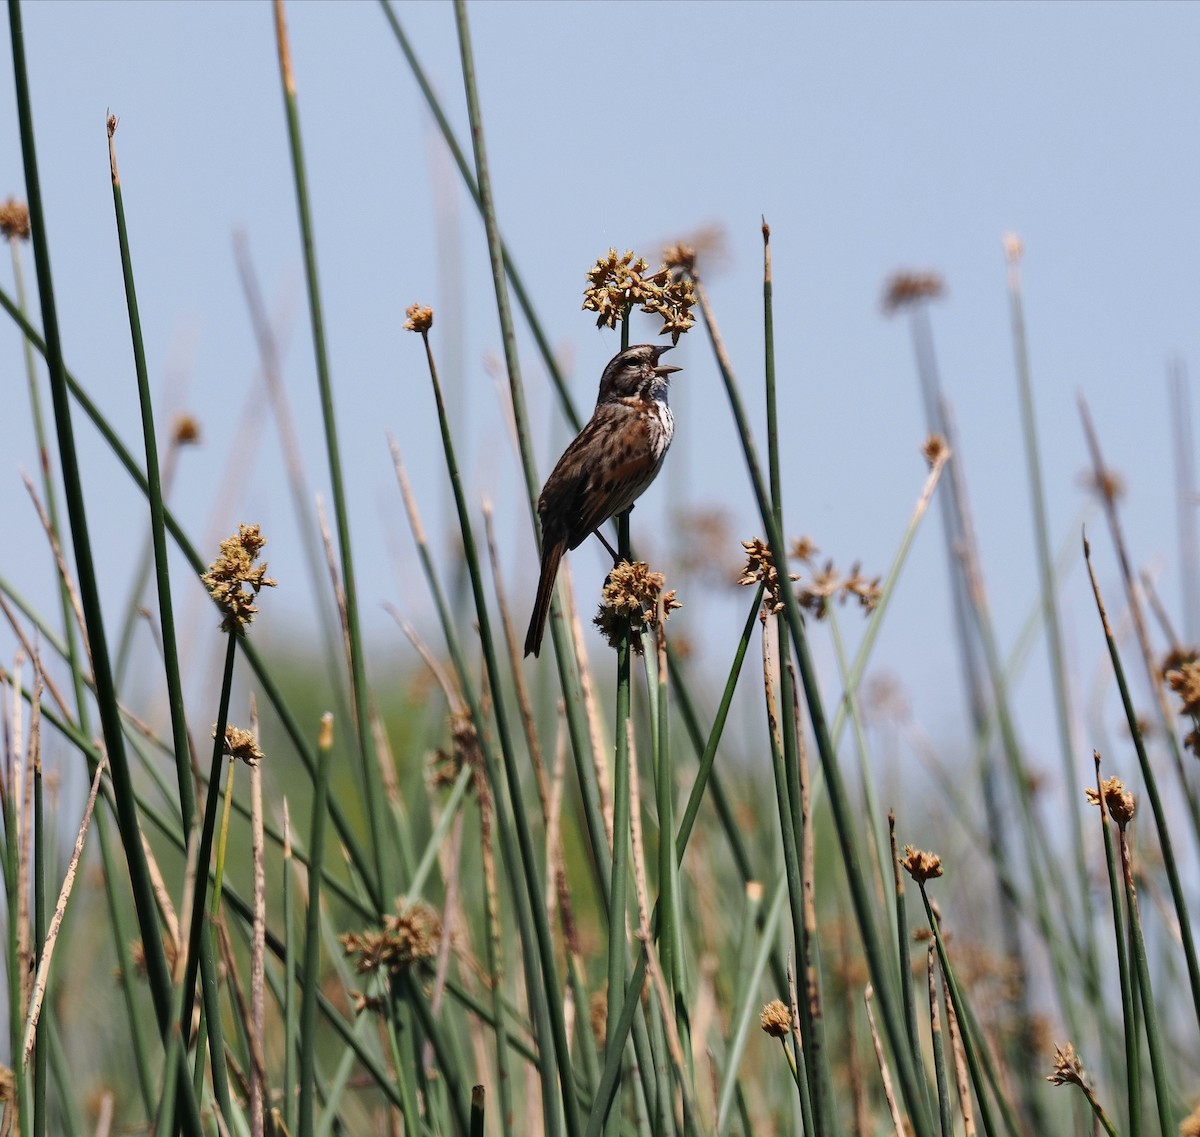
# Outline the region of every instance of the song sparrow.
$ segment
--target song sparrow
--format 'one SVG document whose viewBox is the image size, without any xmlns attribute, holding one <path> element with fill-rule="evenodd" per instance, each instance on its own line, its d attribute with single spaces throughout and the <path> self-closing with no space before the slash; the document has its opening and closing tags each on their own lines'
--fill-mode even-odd
<svg viewBox="0 0 1200 1137">
<path fill-rule="evenodd" d="M 668 401 L 669 376 L 682 368 L 658 364 L 661 356 L 670 346 L 643 344 L 630 347 L 613 358 L 602 373 L 596 407 L 589 422 L 561 456 L 545 484 L 537 504 L 543 535 L 541 568 L 536 600 L 525 643 L 525 655 L 539 655 L 559 563 L 564 552 L 576 548 L 608 519 L 629 508 L 655 478 L 672 439 L 674 424 Z"/>
</svg>

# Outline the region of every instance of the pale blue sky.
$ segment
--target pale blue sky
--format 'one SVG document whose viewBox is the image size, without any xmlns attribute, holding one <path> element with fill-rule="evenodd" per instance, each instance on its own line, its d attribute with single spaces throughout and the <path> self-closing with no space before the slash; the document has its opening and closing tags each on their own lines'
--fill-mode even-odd
<svg viewBox="0 0 1200 1137">
<path fill-rule="evenodd" d="M 932 314 L 944 382 L 954 405 L 996 620 L 1006 646 L 1034 600 L 1036 581 L 1004 283 L 1002 234 L 1013 229 L 1024 239 L 1027 316 L 1053 539 L 1064 540 L 1084 499 L 1076 479 L 1086 462 L 1074 397 L 1086 393 L 1110 460 L 1128 480 L 1125 516 L 1135 562 L 1161 566 L 1163 596 L 1180 617 L 1166 365 L 1177 354 L 1195 370 L 1200 346 L 1200 172 L 1196 5 L 569 3 L 486 3 L 469 8 L 500 223 L 584 405 L 616 340 L 579 311 L 584 270 L 612 244 L 655 254 L 663 242 L 712 223 L 724 228 L 727 249 L 711 292 L 755 412 L 761 411 L 760 215 L 773 226 L 777 340 L 789 534 L 807 533 L 842 566 L 858 558 L 871 573 L 888 565 L 923 480 L 921 409 L 905 320 L 880 315 L 882 282 L 899 267 L 942 272 L 949 292 Z M 68 363 L 133 444 L 140 436 L 109 185 L 104 118 L 113 111 L 150 367 L 157 385 L 186 376 L 186 405 L 202 419 L 206 446 L 185 456 L 175 501 L 200 540 L 229 462 L 244 470 L 236 499 L 219 507 L 217 536 L 247 519 L 262 522 L 278 590 L 263 603 L 263 636 L 303 629 L 310 606 L 275 436 L 265 429 L 260 452 L 232 456 L 232 434 L 257 381 L 258 359 L 234 265 L 231 234 L 245 231 L 268 301 L 291 327 L 283 364 L 315 488 L 325 488 L 324 462 L 270 7 L 263 3 L 89 3 L 25 3 L 23 7 L 53 262 Z M 469 489 L 497 502 L 509 583 L 528 604 L 533 544 L 486 359 L 500 353 L 481 225 L 455 181 L 417 88 L 376 4 L 290 4 L 289 13 L 340 427 L 346 448 L 363 613 L 380 640 L 395 636 L 379 605 L 387 599 L 433 630 L 391 472 L 384 430 L 395 432 L 434 530 L 445 487 L 419 340 L 401 333 L 404 306 L 418 299 L 439 306 L 434 345 L 468 394 L 462 446 Z M 686 366 L 672 393 L 680 430 L 664 477 L 634 513 L 635 540 L 659 549 L 667 496 L 723 504 L 740 518 L 738 538 L 758 531 L 719 384 L 699 336 L 672 357 Z M 961 711 L 937 516 L 924 529 L 879 646 L 878 662 L 909 685 L 917 715 L 937 737 L 960 740 Z M 2 571 L 48 607 L 47 560 L 12 550 L 40 540 L 17 471 L 35 469 L 18 338 L 6 325 L 0 339 L 9 393 L 0 423 L 0 517 L 9 551 Z M 145 513 L 115 466 L 80 422 L 109 602 L 122 603 Z M 455 124 L 465 126 L 452 8 L 428 2 L 396 7 Z M 723 669 L 746 604 L 736 593 L 726 602 L 701 594 L 677 618 Z M 1067 582 L 1067 648 L 1081 687 L 1091 682 L 1101 645 L 1079 570 Z M 522 362 L 544 470 L 566 440 L 538 362 L 522 329 Z M 23 193 L 8 42 L 0 53 L 0 196 Z M 1042 665 L 1020 687 L 1033 754 L 1058 771 Z M 1112 555 L 1098 522 L 1092 529 L 1102 581 L 1119 607 Z M 600 550 L 574 555 L 579 588 L 600 581 Z M 199 633 L 211 622 L 181 579 Z M 438 246 L 434 204 L 457 236 Z"/>
</svg>

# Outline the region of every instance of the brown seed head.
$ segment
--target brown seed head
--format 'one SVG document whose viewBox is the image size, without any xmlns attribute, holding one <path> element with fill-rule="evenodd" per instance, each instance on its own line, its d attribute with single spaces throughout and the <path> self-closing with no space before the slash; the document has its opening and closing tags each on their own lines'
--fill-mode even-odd
<svg viewBox="0 0 1200 1137">
<path fill-rule="evenodd" d="M 31 232 L 31 226 L 28 206 L 10 196 L 6 201 L 0 204 L 0 234 L 10 241 L 23 240 L 29 240 Z"/>
<path fill-rule="evenodd" d="M 889 315 L 901 309 L 928 300 L 939 298 L 944 294 L 944 281 L 940 274 L 931 271 L 917 272 L 910 271 L 894 273 L 886 282 L 882 304 L 884 313 Z"/>
<path fill-rule="evenodd" d="M 1046 1077 L 1046 1080 L 1057 1086 L 1070 1083 L 1085 1089 L 1085 1071 L 1072 1043 L 1068 1042 L 1063 1047 L 1055 1047 L 1054 1065 L 1052 1073 Z"/>
<path fill-rule="evenodd" d="M 780 1000 L 776 999 L 766 1004 L 760 1015 L 760 1027 L 767 1034 L 781 1039 L 787 1037 L 791 1027 L 791 1015 L 787 1006 Z"/>
<path fill-rule="evenodd" d="M 1179 1130 L 1179 1137 L 1200 1137 L 1200 1104 L 1198 1104 L 1195 1110 L 1186 1118 L 1181 1122 Z"/>
<path fill-rule="evenodd" d="M 607 1027 L 607 1007 L 608 1003 L 606 991 L 597 991 L 592 994 L 589 1000 L 589 1023 L 598 1047 L 603 1048 Z"/>
<path fill-rule="evenodd" d="M 252 767 L 257 766 L 259 762 L 264 756 L 258 746 L 252 732 L 230 724 L 226 726 L 223 753 L 234 759 L 239 759 L 247 765 Z M 216 737 L 215 727 L 212 736 Z"/>
<path fill-rule="evenodd" d="M 948 445 L 945 438 L 941 435 L 936 433 L 930 433 L 922 444 L 921 452 L 931 469 L 948 450 Z"/>
<path fill-rule="evenodd" d="M 742 541 L 742 545 L 746 552 L 747 562 L 737 583 L 744 586 L 755 585 L 761 582 L 764 586 L 764 596 L 763 611 L 768 614 L 774 614 L 783 610 L 784 605 L 781 598 L 778 570 L 774 565 L 771 549 L 766 541 L 757 538 L 747 541 Z M 790 578 L 795 581 L 800 578 L 793 573 Z"/>
<path fill-rule="evenodd" d="M 1123 477 L 1117 471 L 1105 468 L 1098 472 L 1093 469 L 1085 470 L 1079 477 L 1079 483 L 1086 491 L 1096 494 L 1103 502 L 1114 503 L 1123 498 L 1125 491 L 1125 483 Z"/>
<path fill-rule="evenodd" d="M 267 563 L 255 567 L 254 562 L 267 540 L 261 536 L 258 525 L 247 526 L 242 524 L 237 534 L 221 542 L 219 556 L 201 578 L 216 603 L 224 614 L 221 626 L 225 631 L 243 636 L 258 610 L 253 601 L 262 587 L 276 587 L 277 581 L 266 576 Z"/>
<path fill-rule="evenodd" d="M 1123 830 L 1134 817 L 1136 806 L 1134 795 L 1126 790 L 1121 780 L 1115 776 L 1101 781 L 1099 792 L 1090 786 L 1084 790 L 1089 804 L 1099 805 L 1102 795 L 1105 808 L 1116 823 Z"/>
<path fill-rule="evenodd" d="M 664 322 L 659 334 L 670 334 L 676 344 L 680 336 L 695 324 L 689 313 L 696 302 L 693 281 L 673 272 L 664 263 L 656 273 L 647 275 L 648 263 L 630 251 L 620 254 L 612 247 L 606 256 L 598 260 L 586 274 L 588 284 L 584 293 L 583 310 L 597 312 L 597 326 L 615 327 L 631 306 L 638 305 L 643 313 L 659 315 Z"/>
<path fill-rule="evenodd" d="M 660 598 L 664 622 L 672 610 L 682 607 L 673 590 L 664 592 L 665 578 L 663 573 L 651 571 L 647 563 L 622 561 L 610 573 L 602 592 L 602 600 L 594 622 L 610 645 L 616 648 L 624 631 L 632 632 L 630 643 L 635 652 L 641 653 L 643 648 L 640 631 L 657 625 Z"/>
<path fill-rule="evenodd" d="M 930 879 L 934 879 L 943 875 L 943 870 L 940 856 L 933 853 L 914 849 L 911 845 L 905 844 L 904 855 L 900 860 L 900 864 L 918 884 Z"/>
<path fill-rule="evenodd" d="M 789 552 L 789 559 L 798 560 L 804 563 L 812 563 L 820 550 L 810 536 L 805 535 L 793 540 Z"/>
<path fill-rule="evenodd" d="M 403 326 L 405 330 L 425 334 L 430 330 L 433 322 L 433 308 L 414 303 L 406 309 L 407 319 Z"/>
<path fill-rule="evenodd" d="M 385 916 L 383 928 L 348 933 L 338 937 L 347 956 L 356 956 L 355 969 L 360 974 L 372 974 L 381 970 L 393 973 L 410 966 L 417 961 L 435 956 L 443 933 L 441 919 L 435 909 L 424 901 L 417 901 L 406 908 L 401 897 L 397 902 L 397 914 Z"/>
<path fill-rule="evenodd" d="M 194 445 L 200 442 L 201 434 L 199 420 L 193 415 L 189 413 L 180 413 L 175 416 L 171 425 L 171 439 L 178 446 Z"/>
</svg>

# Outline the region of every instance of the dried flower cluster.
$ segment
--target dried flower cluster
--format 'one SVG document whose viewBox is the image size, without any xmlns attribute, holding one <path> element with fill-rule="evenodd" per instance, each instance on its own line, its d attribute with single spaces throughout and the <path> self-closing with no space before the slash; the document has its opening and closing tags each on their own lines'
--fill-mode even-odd
<svg viewBox="0 0 1200 1137">
<path fill-rule="evenodd" d="M 1163 663 L 1163 677 L 1180 701 L 1180 711 L 1191 719 L 1193 728 L 1184 739 L 1184 747 L 1200 758 L 1200 654 L 1194 649 L 1172 651 Z"/>
<path fill-rule="evenodd" d="M 762 1030 L 769 1035 L 779 1038 L 786 1038 L 791 1028 L 791 1014 L 786 1005 L 780 1000 L 776 999 L 766 1004 L 760 1015 L 760 1025 Z"/>
<path fill-rule="evenodd" d="M 1024 252 L 1024 244 L 1019 235 L 1013 232 L 1004 234 L 1003 241 L 1004 253 L 1007 264 L 1017 264 L 1021 259 Z"/>
<path fill-rule="evenodd" d="M 683 607 L 676 599 L 676 590 L 664 591 L 665 577 L 663 573 L 651 571 L 645 562 L 622 561 L 610 572 L 602 592 L 602 600 L 594 622 L 612 648 L 617 648 L 624 631 L 631 632 L 630 645 L 634 651 L 640 654 L 643 648 L 640 632 L 646 628 L 657 626 L 660 603 L 664 622 L 669 616 L 671 611 Z"/>
<path fill-rule="evenodd" d="M 606 990 L 601 990 L 593 993 L 589 1000 L 589 1024 L 598 1047 L 603 1049 L 607 1027 L 607 1019 L 608 1003 Z"/>
<path fill-rule="evenodd" d="M 659 315 L 664 322 L 660 334 L 670 334 L 674 343 L 695 324 L 689 313 L 696 301 L 692 282 L 664 265 L 654 273 L 647 276 L 648 262 L 629 251 L 621 255 L 613 248 L 586 273 L 588 283 L 584 293 L 583 310 L 597 312 L 597 326 L 615 327 L 632 305 L 639 305 L 642 312 Z"/>
<path fill-rule="evenodd" d="M 414 303 L 405 310 L 408 318 L 403 326 L 405 330 L 425 334 L 430 330 L 433 322 L 433 308 Z"/>
<path fill-rule="evenodd" d="M 802 561 L 801 563 L 812 564 L 820 550 L 811 537 L 804 535 L 792 541 L 788 554 L 789 559 Z"/>
<path fill-rule="evenodd" d="M 1123 477 L 1116 471 L 1106 467 L 1098 471 L 1091 469 L 1085 470 L 1079 477 L 1079 483 L 1087 491 L 1093 493 L 1104 502 L 1111 504 L 1121 499 L 1125 492 L 1125 483 Z"/>
<path fill-rule="evenodd" d="M 895 272 L 886 282 L 882 304 L 884 312 L 889 315 L 903 308 L 914 305 L 922 301 L 939 298 L 945 293 L 944 281 L 941 275 L 932 271 L 918 272 Z"/>
<path fill-rule="evenodd" d="M 914 849 L 915 847 L 905 844 L 904 854 L 899 863 L 919 885 L 927 880 L 937 878 L 943 875 L 943 870 L 940 856 L 930 852 Z"/>
<path fill-rule="evenodd" d="M 6 201 L 0 204 L 0 234 L 11 242 L 18 240 L 29 240 L 31 233 L 31 227 L 28 206 L 10 196 Z"/>
<path fill-rule="evenodd" d="M 841 576 L 830 559 L 823 569 L 815 571 L 810 581 L 798 590 L 798 602 L 818 619 L 824 618 L 828 612 L 828 606 L 835 599 L 843 605 L 851 597 L 856 598 L 865 612 L 870 613 L 877 606 L 882 595 L 879 576 L 869 579 L 862 576 L 859 563 L 855 561 L 846 577 Z"/>
<path fill-rule="evenodd" d="M 257 744 L 253 732 L 231 725 L 226 726 L 223 753 L 236 760 L 242 760 L 247 766 L 256 767 L 264 756 Z M 216 737 L 215 727 L 212 736 Z"/>
<path fill-rule="evenodd" d="M 467 709 L 459 709 L 452 713 L 449 721 L 452 745 L 449 750 L 442 748 L 438 749 L 431 764 L 430 784 L 434 788 L 452 785 L 466 765 L 475 770 L 477 783 L 482 782 L 483 768 L 483 759 L 478 736 L 472 717 Z"/>
<path fill-rule="evenodd" d="M 764 602 L 763 609 L 765 614 L 774 614 L 783 610 L 784 605 L 781 598 L 778 570 L 774 565 L 772 553 L 768 543 L 759 538 L 741 542 L 747 556 L 747 561 L 737 582 L 741 586 L 755 585 L 761 582 L 764 587 Z M 792 573 L 791 580 L 799 580 L 798 576 Z"/>
<path fill-rule="evenodd" d="M 173 418 L 171 426 L 171 439 L 178 446 L 182 446 L 198 444 L 201 439 L 201 432 L 199 420 L 193 415 L 189 413 L 180 413 Z"/>
<path fill-rule="evenodd" d="M 339 939 L 347 956 L 356 956 L 355 969 L 358 974 L 394 973 L 420 960 L 433 957 L 437 953 L 443 932 L 441 919 L 435 909 L 423 900 L 406 906 L 402 897 L 397 903 L 397 914 L 385 916 L 383 928 L 343 934 Z"/>
<path fill-rule="evenodd" d="M 1046 1080 L 1057 1086 L 1070 1083 L 1086 1089 L 1085 1076 L 1085 1071 L 1072 1043 L 1068 1042 L 1062 1047 L 1055 1047 L 1055 1051 L 1053 1072 L 1047 1076 Z"/>
<path fill-rule="evenodd" d="M 266 576 L 267 563 L 255 567 L 254 563 L 266 542 L 262 536 L 258 525 L 239 525 L 239 533 L 221 542 L 220 555 L 201 578 L 213 599 L 224 614 L 221 626 L 225 631 L 243 635 L 257 612 L 257 607 L 253 602 L 262 587 L 275 587 L 278 582 Z"/>
<path fill-rule="evenodd" d="M 145 979 L 148 973 L 144 943 L 139 939 L 129 944 L 130 959 L 133 965 L 134 973 L 139 979 Z M 168 969 L 174 974 L 178 960 L 178 945 L 175 939 L 165 934 L 160 937 Z M 119 979 L 121 975 L 121 969 L 118 965 L 114 970 L 115 977 Z"/>
<path fill-rule="evenodd" d="M 931 469 L 941 460 L 948 455 L 948 443 L 942 435 L 935 433 L 930 433 L 922 444 L 921 452 Z"/>
<path fill-rule="evenodd" d="M 1179 1130 L 1179 1137 L 1200 1137 L 1200 1105 L 1197 1105 L 1196 1109 L 1186 1118 L 1181 1122 Z"/>
<path fill-rule="evenodd" d="M 1134 795 L 1126 790 L 1121 780 L 1115 776 L 1102 781 L 1099 790 L 1089 787 L 1084 790 L 1088 801 L 1091 805 L 1099 805 L 1103 799 L 1104 806 L 1109 814 L 1123 831 L 1134 817 L 1136 806 Z"/>
</svg>

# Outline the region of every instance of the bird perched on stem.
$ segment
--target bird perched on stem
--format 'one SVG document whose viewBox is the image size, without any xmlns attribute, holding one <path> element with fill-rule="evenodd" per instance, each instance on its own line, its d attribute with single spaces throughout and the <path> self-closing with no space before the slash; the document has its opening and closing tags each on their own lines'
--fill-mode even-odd
<svg viewBox="0 0 1200 1137">
<path fill-rule="evenodd" d="M 539 585 L 525 644 L 525 656 L 539 654 L 560 560 L 565 551 L 574 549 L 610 518 L 630 508 L 656 477 L 673 436 L 674 422 L 668 403 L 669 376 L 682 368 L 658 363 L 670 346 L 644 344 L 628 347 L 607 364 L 601 378 L 597 403 L 591 419 L 558 460 L 537 501 L 543 541 Z"/>
</svg>

